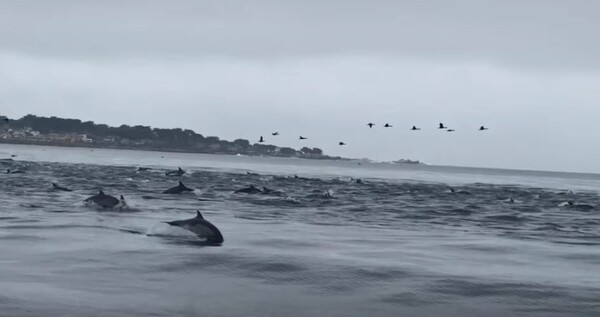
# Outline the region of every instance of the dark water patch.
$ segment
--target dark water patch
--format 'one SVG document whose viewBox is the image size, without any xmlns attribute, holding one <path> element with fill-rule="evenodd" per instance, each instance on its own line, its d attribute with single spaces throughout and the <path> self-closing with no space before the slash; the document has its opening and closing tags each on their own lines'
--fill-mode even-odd
<svg viewBox="0 0 600 317">
<path fill-rule="evenodd" d="M 484 219 L 490 221 L 507 222 L 518 223 L 523 222 L 528 220 L 528 218 L 523 216 L 517 215 L 491 215 L 489 216 L 485 216 Z"/>
<path fill-rule="evenodd" d="M 20 218 L 18 219 L 11 220 L 8 222 L 13 223 L 37 223 L 42 222 L 41 220 L 33 219 L 28 219 Z"/>
<path fill-rule="evenodd" d="M 381 302 L 411 307 L 428 306 L 445 304 L 448 302 L 447 297 L 443 295 L 439 296 L 432 296 L 426 293 L 404 292 L 383 296 L 380 300 Z"/>
<path fill-rule="evenodd" d="M 31 209 L 38 209 L 43 208 L 46 206 L 35 204 L 21 204 L 20 206 Z"/>
<path fill-rule="evenodd" d="M 19 217 L 7 216 L 0 216 L 0 221 L 5 220 L 11 220 L 20 219 Z"/>
<path fill-rule="evenodd" d="M 543 299 L 564 298 L 568 296 L 567 292 L 559 288 L 552 286 L 547 286 L 536 284 L 514 283 L 499 282 L 495 283 L 489 282 L 481 282 L 469 280 L 446 279 L 442 279 L 429 286 L 428 290 L 437 293 L 470 298 L 477 297 L 495 297 L 500 298 L 511 297 L 531 299 L 539 300 Z"/>
<path fill-rule="evenodd" d="M 94 225 L 72 224 L 61 224 L 59 225 L 37 225 L 39 226 L 31 225 L 12 225 L 0 226 L 0 228 L 7 229 L 20 229 L 41 230 L 45 230 L 68 229 L 104 229 L 115 230 L 109 227 L 103 226 Z"/>
<path fill-rule="evenodd" d="M 10 234 L 12 235 L 0 235 L 0 240 L 15 241 L 42 241 L 47 239 L 38 236 L 30 235 L 14 234 Z"/>
</svg>

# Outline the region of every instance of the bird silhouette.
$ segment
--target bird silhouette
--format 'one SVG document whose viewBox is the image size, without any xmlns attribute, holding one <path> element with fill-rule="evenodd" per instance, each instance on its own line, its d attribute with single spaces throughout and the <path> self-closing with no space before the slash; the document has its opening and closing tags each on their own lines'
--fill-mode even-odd
<svg viewBox="0 0 600 317">
<path fill-rule="evenodd" d="M 308 138 L 301 136 L 299 136 L 299 140 L 305 140 Z"/>
<path fill-rule="evenodd" d="M 341 146 L 345 145 L 347 144 L 343 142 L 339 142 L 340 147 Z"/>
<path fill-rule="evenodd" d="M 484 126 L 481 126 L 479 129 L 479 131 L 484 131 L 489 129 Z"/>
<path fill-rule="evenodd" d="M 261 143 L 265 142 L 263 136 L 260 136 L 260 138 L 258 142 Z"/>
<path fill-rule="evenodd" d="M 366 124 L 370 127 L 368 128 L 371 128 L 376 124 L 372 123 L 371 123 Z"/>
<path fill-rule="evenodd" d="M 421 130 L 419 129 L 421 128 L 417 128 L 416 126 L 414 126 L 410 129 L 413 131 Z"/>
<path fill-rule="evenodd" d="M 275 132 L 271 134 L 274 136 L 278 136 L 279 134 L 279 132 Z"/>
<path fill-rule="evenodd" d="M 446 125 L 445 127 L 443 123 L 439 123 L 439 125 L 438 129 L 447 129 L 447 128 Z"/>
</svg>

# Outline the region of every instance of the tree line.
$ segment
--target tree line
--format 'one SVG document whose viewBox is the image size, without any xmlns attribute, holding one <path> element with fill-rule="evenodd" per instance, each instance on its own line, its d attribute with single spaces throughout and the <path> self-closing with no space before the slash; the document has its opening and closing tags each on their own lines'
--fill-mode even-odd
<svg viewBox="0 0 600 317">
<path fill-rule="evenodd" d="M 63 134 L 72 133 L 85 134 L 89 137 L 94 139 L 94 143 L 110 142 L 120 144 L 132 142 L 139 144 L 143 144 L 148 147 L 172 149 L 193 150 L 200 152 L 221 152 L 233 154 L 265 154 L 283 156 L 309 156 L 314 157 L 323 156 L 322 149 L 304 147 L 299 151 L 289 147 L 281 147 L 256 143 L 252 145 L 247 139 L 237 139 L 233 141 L 222 140 L 215 136 L 206 137 L 192 130 L 176 128 L 172 129 L 153 128 L 149 126 L 137 125 L 133 126 L 123 125 L 116 127 L 112 127 L 105 124 L 97 124 L 92 121 L 82 121 L 78 119 L 70 119 L 53 117 L 41 117 L 29 114 L 19 119 L 8 121 L 8 126 L 13 129 L 23 129 L 30 128 L 43 134 Z"/>
</svg>

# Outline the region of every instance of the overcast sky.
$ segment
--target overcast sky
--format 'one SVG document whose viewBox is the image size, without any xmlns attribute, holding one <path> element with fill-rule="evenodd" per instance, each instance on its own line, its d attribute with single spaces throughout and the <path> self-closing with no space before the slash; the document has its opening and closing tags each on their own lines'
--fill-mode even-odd
<svg viewBox="0 0 600 317">
<path fill-rule="evenodd" d="M 379 160 L 416 159 L 432 164 L 591 172 L 600 172 L 600 126 L 594 123 L 600 119 L 600 1 L 548 0 L 460 0 L 366 1 L 340 0 L 264 1 L 230 0 L 208 1 L 48 1 L 0 1 L 0 113 L 15 118 L 28 114 L 68 117 L 116 125 L 124 124 L 190 128 L 206 136 L 216 135 L 224 139 L 247 138 L 254 142 L 262 135 L 272 144 L 299 148 L 303 146 L 320 147 L 328 154 Z M 438 121 L 458 130 L 454 134 L 436 130 Z M 417 133 L 408 130 L 414 124 L 423 129 Z M 490 131 L 477 132 L 479 125 L 489 126 Z M 381 128 L 386 121 L 395 127 L 388 129 Z M 365 123 L 373 122 L 378 125 L 370 130 Z M 310 139 L 300 142 L 297 135 L 304 135 Z M 281 137 L 269 136 L 279 130 Z M 338 141 L 349 145 L 339 148 Z"/>
</svg>

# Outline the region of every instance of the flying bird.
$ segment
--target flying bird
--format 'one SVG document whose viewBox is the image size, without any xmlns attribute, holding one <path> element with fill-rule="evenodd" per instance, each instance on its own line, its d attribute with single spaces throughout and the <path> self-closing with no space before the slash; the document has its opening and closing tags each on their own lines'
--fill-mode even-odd
<svg viewBox="0 0 600 317">
<path fill-rule="evenodd" d="M 438 129 L 447 129 L 447 128 L 446 125 L 445 127 L 443 123 L 439 123 L 439 125 Z"/>
<path fill-rule="evenodd" d="M 299 140 L 305 140 L 308 138 L 301 136 L 299 136 Z"/>
<path fill-rule="evenodd" d="M 484 126 L 481 126 L 479 129 L 479 131 L 484 131 L 489 129 Z"/>
<path fill-rule="evenodd" d="M 279 134 L 279 132 L 275 132 L 271 134 L 274 136 L 278 136 Z"/>
<path fill-rule="evenodd" d="M 339 142 L 339 145 L 342 146 L 346 145 L 347 144 L 343 142 Z"/>
<path fill-rule="evenodd" d="M 371 128 L 376 124 L 372 123 L 371 123 L 366 124 L 370 127 L 368 128 Z"/>
<path fill-rule="evenodd" d="M 388 123 L 387 122 L 384 126 L 385 128 L 389 128 L 393 126 Z"/>
<path fill-rule="evenodd" d="M 413 126 L 411 129 L 413 131 L 417 131 L 422 129 L 415 127 L 417 126 Z"/>
<path fill-rule="evenodd" d="M 260 138 L 258 142 L 261 143 L 265 142 L 263 136 L 260 136 Z"/>
</svg>

